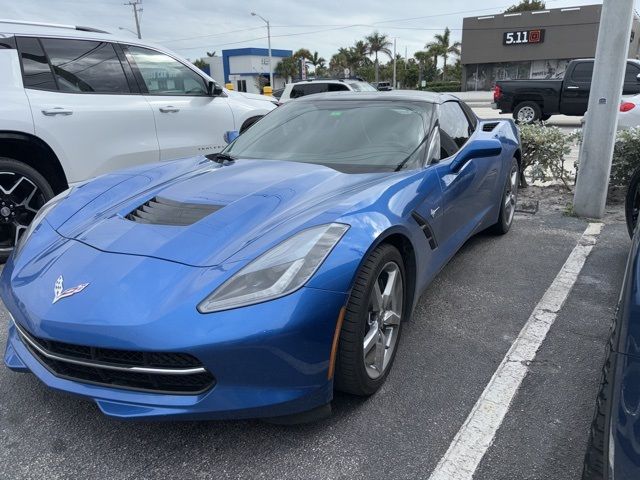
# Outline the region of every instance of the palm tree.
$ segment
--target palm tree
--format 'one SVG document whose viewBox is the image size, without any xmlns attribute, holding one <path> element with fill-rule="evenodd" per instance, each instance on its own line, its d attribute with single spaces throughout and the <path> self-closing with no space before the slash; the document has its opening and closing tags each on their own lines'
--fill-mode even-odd
<svg viewBox="0 0 640 480">
<path fill-rule="evenodd" d="M 322 57 L 320 57 L 317 51 L 314 51 L 314 52 L 308 60 L 311 65 L 313 65 L 315 72 L 318 68 L 322 69 L 326 66 L 325 65 L 326 60 Z"/>
<path fill-rule="evenodd" d="M 288 82 L 294 77 L 298 74 L 298 60 L 292 57 L 288 57 L 280 59 L 282 60 L 276 65 L 274 73 L 282 77 Z"/>
<path fill-rule="evenodd" d="M 376 31 L 372 32 L 374 33 L 365 38 L 368 46 L 368 53 L 375 56 L 375 81 L 379 83 L 379 68 L 378 53 L 385 53 L 391 60 L 392 54 L 389 47 L 392 45 L 387 36 Z"/>
<path fill-rule="evenodd" d="M 368 59 L 369 47 L 365 41 L 359 40 L 354 45 L 351 49 L 351 54 L 353 62 L 355 67 L 362 67 L 367 63 Z"/>
<path fill-rule="evenodd" d="M 424 76 L 424 71 L 425 67 L 433 61 L 431 52 L 427 51 L 416 51 L 414 56 L 418 64 L 419 70 L 419 76 L 418 83 L 420 86 Z"/>
<path fill-rule="evenodd" d="M 431 49 L 433 54 L 438 51 L 440 57 L 441 55 L 444 61 L 443 68 L 443 81 L 447 65 L 447 60 L 450 55 L 460 55 L 461 42 L 457 42 L 451 43 L 450 34 L 450 29 L 446 26 L 444 33 L 434 35 L 434 41 L 426 45 L 426 49 Z"/>
</svg>

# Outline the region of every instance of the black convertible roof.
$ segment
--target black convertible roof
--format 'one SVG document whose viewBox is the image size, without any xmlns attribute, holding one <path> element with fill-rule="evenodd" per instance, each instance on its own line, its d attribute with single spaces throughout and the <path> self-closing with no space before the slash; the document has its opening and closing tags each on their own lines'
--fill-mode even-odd
<svg viewBox="0 0 640 480">
<path fill-rule="evenodd" d="M 449 100 L 460 100 L 452 95 L 432 92 L 408 90 L 391 90 L 393 91 L 365 92 L 350 92 L 342 91 L 338 92 L 320 93 L 301 97 L 295 100 L 296 102 L 330 100 L 365 100 L 376 101 L 378 100 L 420 102 L 439 104 Z"/>
</svg>

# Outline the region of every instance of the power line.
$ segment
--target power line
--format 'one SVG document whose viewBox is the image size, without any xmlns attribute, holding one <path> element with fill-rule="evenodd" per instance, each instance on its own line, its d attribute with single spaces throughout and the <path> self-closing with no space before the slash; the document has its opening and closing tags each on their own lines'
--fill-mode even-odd
<svg viewBox="0 0 640 480">
<path fill-rule="evenodd" d="M 272 35 L 272 37 L 281 36 L 292 36 L 317 33 L 342 29 L 365 27 L 370 28 L 375 28 L 380 25 L 385 23 L 400 22 L 464 14 L 499 10 L 509 8 L 510 4 L 505 6 L 491 7 L 428 15 L 388 20 L 383 20 L 366 24 L 294 24 L 272 25 L 271 28 L 326 28 L 326 30 L 321 30 L 310 32 L 300 32 L 277 35 Z M 184 38 L 168 39 L 162 43 L 168 43 L 203 38 L 213 38 L 230 34 L 256 30 L 261 27 L 253 27 L 230 31 Z M 263 39 L 267 37 L 261 37 L 252 39 L 215 45 L 209 45 L 209 47 L 214 47 L 230 45 Z M 208 46 L 185 47 L 177 50 L 183 50 L 200 48 L 204 48 Z M 412 29 L 409 27 L 392 27 L 390 26 L 386 28 L 407 29 Z M 561 0 L 547 0 L 547 3 L 556 2 Z M 432 30 L 434 31 L 443 29 L 425 29 L 425 31 Z M 449 29 L 453 31 L 462 30 L 457 28 Z"/>
</svg>

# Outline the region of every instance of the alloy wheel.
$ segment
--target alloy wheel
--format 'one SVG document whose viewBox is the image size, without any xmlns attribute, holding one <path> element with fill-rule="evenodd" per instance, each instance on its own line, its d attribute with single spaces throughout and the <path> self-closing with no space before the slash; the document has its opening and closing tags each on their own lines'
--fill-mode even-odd
<svg viewBox="0 0 640 480">
<path fill-rule="evenodd" d="M 532 123 L 535 118 L 536 114 L 533 107 L 527 106 L 523 106 L 518 112 L 517 116 L 518 122 L 523 123 Z"/>
<path fill-rule="evenodd" d="M 44 194 L 32 180 L 25 176 L 14 172 L 0 171 L 0 253 L 9 253 L 16 245 L 20 237 L 28 227 L 38 211 L 46 201 Z"/>
<path fill-rule="evenodd" d="M 394 262 L 388 262 L 381 270 L 374 284 L 369 300 L 368 318 L 363 341 L 363 358 L 366 372 L 370 378 L 375 379 L 384 374 L 391 360 L 398 341 L 400 324 L 402 317 L 404 293 L 402 274 L 399 266 Z"/>
<path fill-rule="evenodd" d="M 513 219 L 515 211 L 517 199 L 518 187 L 518 168 L 514 165 L 511 170 L 506 192 L 504 198 L 504 212 L 506 220 L 507 225 L 510 225 Z"/>
</svg>

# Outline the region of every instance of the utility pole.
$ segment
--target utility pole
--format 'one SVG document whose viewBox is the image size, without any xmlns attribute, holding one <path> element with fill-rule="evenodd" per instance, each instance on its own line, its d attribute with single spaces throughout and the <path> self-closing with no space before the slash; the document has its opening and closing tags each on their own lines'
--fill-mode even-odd
<svg viewBox="0 0 640 480">
<path fill-rule="evenodd" d="M 396 38 L 394 38 L 394 42 L 393 61 L 393 88 L 396 89 L 397 87 L 396 79 L 397 77 L 396 72 L 397 74 L 397 69 L 396 46 Z"/>
<path fill-rule="evenodd" d="M 273 77 L 272 57 L 271 44 L 270 26 L 270 22 L 260 15 L 254 12 L 251 12 L 251 16 L 256 16 L 265 22 L 267 27 L 268 41 L 268 54 L 270 85 L 271 88 L 274 88 Z"/>
<path fill-rule="evenodd" d="M 138 17 L 139 12 L 142 12 L 142 8 L 141 6 L 142 0 L 136 0 L 123 4 L 125 5 L 132 6 L 133 10 L 136 28 L 137 34 L 138 39 L 141 39 L 141 32 L 139 20 L 139 15 Z M 139 5 L 141 7 L 138 9 Z"/>
<path fill-rule="evenodd" d="M 621 98 L 630 40 L 634 0 L 604 0 L 601 15 L 594 68 L 589 99 L 586 121 L 583 131 L 584 138 L 579 156 L 579 167 L 574 200 L 574 210 L 580 217 L 601 218 L 604 214 L 616 132 L 617 128 L 619 103 Z"/>
</svg>

